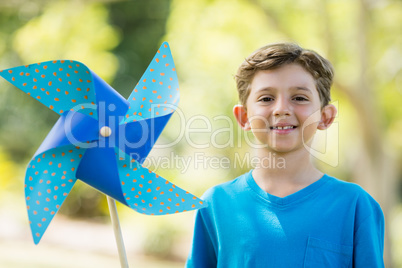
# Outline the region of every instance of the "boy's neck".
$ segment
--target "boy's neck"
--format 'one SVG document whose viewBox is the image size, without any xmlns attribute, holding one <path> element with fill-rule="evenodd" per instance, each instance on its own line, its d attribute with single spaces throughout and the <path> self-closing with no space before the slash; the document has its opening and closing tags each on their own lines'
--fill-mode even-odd
<svg viewBox="0 0 402 268">
<path fill-rule="evenodd" d="M 292 194 L 304 188 L 318 180 L 323 176 L 323 173 L 315 168 L 311 162 L 309 153 L 304 149 L 294 151 L 290 153 L 283 154 L 276 152 L 274 153 L 266 149 L 259 149 L 257 155 L 260 159 L 271 158 L 271 163 L 275 163 L 272 165 L 258 165 L 253 171 L 253 177 L 256 183 L 265 191 L 275 196 L 282 197 Z M 264 163 L 261 160 L 260 163 Z"/>
</svg>

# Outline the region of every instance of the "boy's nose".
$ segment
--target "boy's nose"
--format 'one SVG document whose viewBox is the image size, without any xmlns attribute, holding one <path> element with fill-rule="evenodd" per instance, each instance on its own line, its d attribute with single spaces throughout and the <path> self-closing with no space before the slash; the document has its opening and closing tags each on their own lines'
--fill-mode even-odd
<svg viewBox="0 0 402 268">
<path fill-rule="evenodd" d="M 290 115 L 290 112 L 289 105 L 286 99 L 282 98 L 278 98 L 276 101 L 273 112 L 273 115 L 278 116 Z"/>
</svg>

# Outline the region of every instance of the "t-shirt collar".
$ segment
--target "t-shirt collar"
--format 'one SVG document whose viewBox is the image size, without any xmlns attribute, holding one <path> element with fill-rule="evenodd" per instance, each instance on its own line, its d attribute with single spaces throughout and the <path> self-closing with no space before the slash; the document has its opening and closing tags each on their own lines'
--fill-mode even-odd
<svg viewBox="0 0 402 268">
<path fill-rule="evenodd" d="M 330 177 L 325 173 L 320 179 L 304 188 L 296 192 L 285 197 L 279 197 L 270 194 L 261 189 L 257 184 L 254 179 L 252 175 L 252 170 L 250 170 L 245 176 L 246 181 L 250 188 L 257 193 L 257 194 L 270 203 L 280 206 L 286 206 L 291 204 L 295 202 L 301 201 L 306 198 L 326 183 Z"/>
</svg>

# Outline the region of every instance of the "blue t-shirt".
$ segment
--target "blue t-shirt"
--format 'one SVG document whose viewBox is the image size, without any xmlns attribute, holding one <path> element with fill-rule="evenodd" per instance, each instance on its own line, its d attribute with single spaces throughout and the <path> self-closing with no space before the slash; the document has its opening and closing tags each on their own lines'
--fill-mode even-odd
<svg viewBox="0 0 402 268">
<path fill-rule="evenodd" d="M 208 203 L 208 207 L 198 210 L 196 216 L 193 243 L 186 267 L 243 267 L 261 267 L 286 268 L 309 267 L 317 268 L 344 267 L 383 267 L 384 219 L 380 206 L 369 194 L 356 184 L 345 182 L 326 175 L 312 184 L 297 192 L 282 198 L 271 195 L 260 188 L 254 180 L 251 171 L 234 180 L 211 188 L 204 194 L 203 199 Z"/>
</svg>

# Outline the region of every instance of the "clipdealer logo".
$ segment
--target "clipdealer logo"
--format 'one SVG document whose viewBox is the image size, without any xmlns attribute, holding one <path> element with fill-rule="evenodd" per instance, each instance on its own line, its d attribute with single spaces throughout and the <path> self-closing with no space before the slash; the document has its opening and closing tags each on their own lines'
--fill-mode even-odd
<svg viewBox="0 0 402 268">
<path fill-rule="evenodd" d="M 99 107 L 88 103 L 76 107 L 66 115 L 65 134 L 71 143 L 84 148 L 108 146 L 126 146 L 133 149 L 143 146 L 147 140 L 154 144 L 153 150 L 172 151 L 169 156 L 149 156 L 145 159 L 140 159 L 133 154 L 132 158 L 142 163 L 144 160 L 144 165 L 166 168 L 176 168 L 184 172 L 191 167 L 198 168 L 242 168 L 259 166 L 282 168 L 286 166 L 283 158 L 279 157 L 274 153 L 260 159 L 249 154 L 242 155 L 237 153 L 231 156 L 211 156 L 206 153 L 200 153 L 196 151 L 213 148 L 223 152 L 227 148 L 240 148 L 246 145 L 252 149 L 264 148 L 265 144 L 260 144 L 253 136 L 251 132 L 246 132 L 236 125 L 234 118 L 230 116 L 220 115 L 210 118 L 203 115 L 194 115 L 187 118 L 181 109 L 173 105 L 162 104 L 172 111 L 176 110 L 174 114 L 177 124 L 170 132 L 169 139 L 160 140 L 156 143 L 154 132 L 155 126 L 152 120 L 148 121 L 138 118 L 139 126 L 139 141 L 131 142 L 127 138 L 123 127 L 117 136 L 111 136 L 106 144 L 104 139 L 90 142 L 81 142 L 73 135 L 74 117 L 80 109 L 98 109 L 99 117 L 104 118 L 107 113 L 106 109 L 113 111 L 116 107 L 100 103 Z M 310 145 L 302 142 L 306 150 L 315 158 L 335 168 L 339 163 L 339 123 L 335 120 L 329 130 L 317 131 L 318 141 Z M 181 156 L 174 153 L 177 144 L 185 144 L 194 151 L 192 156 Z M 306 120 L 302 127 L 302 131 L 310 125 L 316 123 L 319 110 Z M 125 118 L 108 118 L 112 129 L 120 123 Z M 334 105 L 339 106 L 337 100 Z"/>
</svg>

